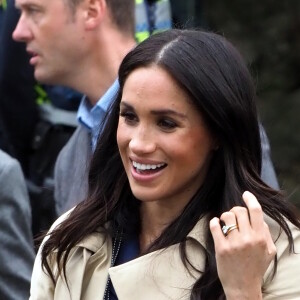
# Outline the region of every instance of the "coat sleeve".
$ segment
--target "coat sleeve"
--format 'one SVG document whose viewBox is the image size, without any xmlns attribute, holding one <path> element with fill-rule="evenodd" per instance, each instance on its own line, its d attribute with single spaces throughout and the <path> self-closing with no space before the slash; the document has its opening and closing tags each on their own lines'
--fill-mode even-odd
<svg viewBox="0 0 300 300">
<path fill-rule="evenodd" d="M 267 271 L 267 276 L 264 277 L 264 283 L 263 287 L 264 295 L 263 300 L 276 300 L 289 299 L 293 300 L 300 299 L 300 229 L 296 227 L 288 222 L 291 231 L 293 236 L 294 244 L 294 252 L 290 253 L 289 249 L 289 245 L 287 237 L 283 231 L 278 238 L 278 234 L 274 235 L 273 236 L 277 250 L 277 257 L 278 261 L 276 273 L 274 278 L 272 280 L 273 262 L 270 266 Z M 272 226 L 269 225 L 272 233 Z"/>
<path fill-rule="evenodd" d="M 29 300 L 49 300 L 54 299 L 54 293 L 55 287 L 53 282 L 50 277 L 43 268 L 41 262 L 41 253 L 42 245 L 44 244 L 45 240 L 44 240 L 38 252 L 35 260 L 32 274 L 30 292 L 30 296 Z"/>
<path fill-rule="evenodd" d="M 70 210 L 58 218 L 53 224 L 50 229 L 48 233 L 42 242 L 40 246 L 35 260 L 32 274 L 30 292 L 30 296 L 29 300 L 49 300 L 60 299 L 55 296 L 55 285 L 46 270 L 43 268 L 42 263 L 41 255 L 42 249 L 45 243 L 49 237 L 49 233 L 58 226 L 61 222 L 67 218 L 71 211 Z M 53 264 L 49 263 L 53 273 L 56 274 L 57 270 L 56 261 L 52 260 Z M 60 298 L 63 299 L 68 299 L 66 298 Z"/>
<path fill-rule="evenodd" d="M 29 290 L 31 274 L 35 255 L 31 227 L 31 211 L 29 199 L 23 175 L 19 163 L 0 150 L 0 242 L 0 299 L 25 300 L 29 295 Z"/>
</svg>

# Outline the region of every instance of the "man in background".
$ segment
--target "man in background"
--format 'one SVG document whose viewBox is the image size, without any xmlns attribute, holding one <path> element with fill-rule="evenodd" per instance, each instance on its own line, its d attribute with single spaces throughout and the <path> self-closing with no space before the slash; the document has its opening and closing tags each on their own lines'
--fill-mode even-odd
<svg viewBox="0 0 300 300">
<path fill-rule="evenodd" d="M 135 32 L 134 0 L 51 0 L 16 0 L 16 7 L 20 9 L 21 15 L 17 26 L 13 34 L 13 39 L 26 43 L 26 48 L 30 56 L 30 63 L 34 68 L 34 76 L 40 82 L 48 84 L 69 86 L 85 95 L 79 108 L 78 115 L 79 126 L 57 159 L 55 171 L 55 191 L 56 209 L 59 214 L 75 205 L 86 197 L 87 185 L 87 171 L 90 158 L 98 137 L 100 124 L 110 104 L 115 98 L 118 88 L 117 74 L 120 63 L 124 57 L 135 45 L 134 30 Z"/>
<path fill-rule="evenodd" d="M 149 0 L 116 0 L 83 0 L 79 1 L 70 0 L 66 3 L 61 0 L 54 0 L 51 4 L 44 0 L 37 0 L 36 11 L 31 17 L 31 7 L 27 5 L 29 0 L 17 0 L 16 2 L 21 11 L 21 17 L 13 35 L 15 40 L 26 42 L 28 51 L 32 57 L 29 62 L 34 66 L 36 79 L 44 83 L 66 85 L 85 94 L 78 111 L 79 126 L 67 144 L 61 152 L 56 163 L 55 174 L 55 190 L 56 210 L 59 215 L 85 199 L 87 192 L 87 175 L 89 162 L 97 141 L 102 121 L 109 106 L 115 98 L 118 90 L 117 71 L 124 56 L 135 46 L 134 33 L 134 4 L 136 4 L 136 39 L 139 43 L 151 34 L 171 27 L 171 21 L 170 4 L 168 0 L 153 1 Z M 65 12 L 56 16 L 52 11 Z M 46 14 L 48 23 L 43 22 Z"/>
<path fill-rule="evenodd" d="M 1 23 L 0 34 L 0 148 L 19 161 L 25 177 L 31 203 L 32 213 L 32 230 L 35 235 L 48 228 L 56 217 L 53 196 L 53 186 L 54 166 L 58 153 L 72 134 L 77 126 L 76 113 L 81 97 L 79 93 L 61 86 L 47 86 L 39 84 L 34 77 L 34 68 L 29 62 L 30 56 L 26 49 L 26 44 L 18 43 L 12 39 L 12 34 L 18 22 L 20 16 L 19 12 L 15 7 L 15 0 L 9 0 L 0 10 L 0 19 Z"/>
</svg>

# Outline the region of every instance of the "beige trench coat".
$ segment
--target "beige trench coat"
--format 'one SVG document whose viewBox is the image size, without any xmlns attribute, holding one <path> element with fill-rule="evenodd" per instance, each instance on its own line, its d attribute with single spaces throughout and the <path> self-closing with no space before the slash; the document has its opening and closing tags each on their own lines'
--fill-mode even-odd
<svg viewBox="0 0 300 300">
<path fill-rule="evenodd" d="M 41 268 L 41 259 L 39 250 L 34 266 L 31 285 L 31 295 L 30 300 L 102 300 L 104 293 L 109 273 L 119 300 L 180 300 L 188 300 L 190 296 L 190 290 L 196 279 L 191 275 L 196 275 L 194 271 L 188 272 L 181 262 L 178 244 L 163 250 L 157 251 L 143 256 L 118 266 L 110 267 L 112 243 L 110 238 L 106 238 L 100 233 L 96 233 L 83 240 L 74 250 L 67 261 L 67 275 L 69 282 L 70 292 L 63 279 L 59 278 L 55 286 L 49 277 Z M 296 254 L 289 254 L 287 238 L 284 234 L 279 235 L 278 226 L 270 219 L 266 218 L 273 237 L 276 242 L 278 261 L 277 273 L 274 279 L 270 281 L 273 265 L 272 263 L 266 272 L 262 285 L 265 292 L 263 299 L 267 300 L 271 299 L 292 300 L 300 299 L 300 231 L 290 224 L 294 238 Z M 187 251 L 190 261 L 200 270 L 204 269 L 204 262 L 203 248 L 205 244 L 203 234 L 204 221 L 200 220 L 193 230 L 189 234 L 190 240 L 187 244 Z M 65 218 L 67 213 L 54 222 L 53 228 Z M 56 270 L 55 264 L 51 269 Z"/>
</svg>

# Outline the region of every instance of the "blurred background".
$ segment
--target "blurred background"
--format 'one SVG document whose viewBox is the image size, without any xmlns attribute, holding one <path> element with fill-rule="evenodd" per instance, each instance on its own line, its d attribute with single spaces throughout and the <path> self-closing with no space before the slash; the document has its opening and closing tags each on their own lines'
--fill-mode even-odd
<svg viewBox="0 0 300 300">
<path fill-rule="evenodd" d="M 270 140 L 272 157 L 280 185 L 286 192 L 288 199 L 300 208 L 300 0 L 265 0 L 261 1 L 247 0 L 214 1 L 210 0 L 171 0 L 174 20 L 176 27 L 203 27 L 224 35 L 228 39 L 241 51 L 249 66 L 257 86 L 258 106 L 260 117 Z"/>
</svg>

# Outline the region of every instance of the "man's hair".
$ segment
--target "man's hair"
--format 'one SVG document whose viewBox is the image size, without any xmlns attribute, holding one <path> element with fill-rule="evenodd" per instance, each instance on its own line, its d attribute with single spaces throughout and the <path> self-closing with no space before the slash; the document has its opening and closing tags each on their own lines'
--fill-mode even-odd
<svg viewBox="0 0 300 300">
<path fill-rule="evenodd" d="M 84 0 L 64 0 L 65 4 L 70 8 L 72 13 L 74 14 L 78 5 Z"/>
<path fill-rule="evenodd" d="M 106 2 L 111 18 L 113 22 L 120 31 L 124 34 L 134 36 L 135 30 L 135 0 L 106 0 Z M 74 14 L 77 7 L 83 0 L 64 0 L 69 7 Z"/>
<path fill-rule="evenodd" d="M 119 30 L 126 34 L 134 36 L 135 28 L 135 1 L 133 0 L 106 0 L 107 6 L 108 7 L 113 21 Z"/>
</svg>

